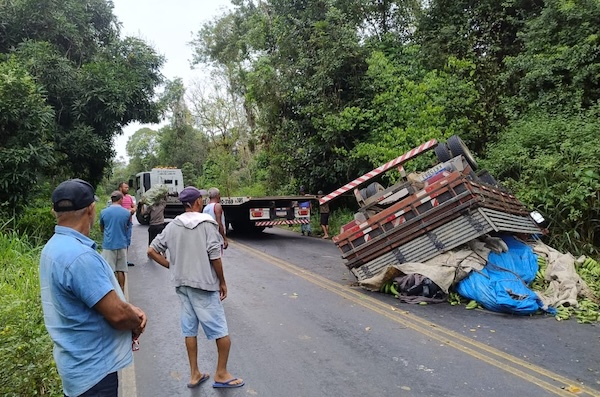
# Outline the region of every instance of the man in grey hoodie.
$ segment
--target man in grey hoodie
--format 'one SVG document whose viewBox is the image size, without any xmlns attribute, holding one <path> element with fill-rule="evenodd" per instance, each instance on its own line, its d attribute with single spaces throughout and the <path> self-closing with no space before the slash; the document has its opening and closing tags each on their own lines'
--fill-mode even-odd
<svg viewBox="0 0 600 397">
<path fill-rule="evenodd" d="M 181 324 L 191 371 L 190 382 L 186 385 L 190 388 L 196 387 L 209 378 L 208 374 L 199 372 L 197 354 L 197 340 L 198 328 L 200 323 L 208 340 L 216 340 L 218 356 L 213 388 L 231 388 L 244 386 L 244 381 L 240 378 L 235 377 L 226 369 L 231 343 L 222 302 L 227 296 L 227 290 L 221 258 L 221 239 L 216 221 L 208 214 L 203 213 L 202 191 L 191 186 L 180 191 L 179 198 L 186 211 L 174 219 L 151 243 L 148 249 L 148 256 L 161 265 L 170 269 L 181 304 Z M 168 248 L 170 261 L 162 255 Z"/>
</svg>

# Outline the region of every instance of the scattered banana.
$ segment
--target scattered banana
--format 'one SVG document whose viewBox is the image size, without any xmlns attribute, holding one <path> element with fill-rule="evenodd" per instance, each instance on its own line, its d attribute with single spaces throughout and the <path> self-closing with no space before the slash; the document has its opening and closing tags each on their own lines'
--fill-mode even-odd
<svg viewBox="0 0 600 397">
<path fill-rule="evenodd" d="M 472 300 L 466 305 L 466 309 L 468 310 L 472 310 L 475 309 L 479 306 L 477 301 L 473 300 Z"/>
</svg>

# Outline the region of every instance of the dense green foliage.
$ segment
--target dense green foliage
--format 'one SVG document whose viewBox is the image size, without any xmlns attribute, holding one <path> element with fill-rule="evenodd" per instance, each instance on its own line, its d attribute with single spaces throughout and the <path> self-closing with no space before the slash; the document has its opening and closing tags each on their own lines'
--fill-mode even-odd
<svg viewBox="0 0 600 397">
<path fill-rule="evenodd" d="M 511 190 L 519 192 L 520 199 L 530 207 L 538 209 L 549 220 L 550 244 L 554 247 L 582 254 L 595 255 L 600 245 L 600 145 L 596 142 L 600 132 L 597 112 L 589 112 L 575 115 L 545 114 L 541 113 L 529 116 L 512 124 L 499 141 L 491 148 L 489 157 L 486 161 L 489 167 Z"/>
<path fill-rule="evenodd" d="M 156 87 L 163 81 L 159 70 L 164 61 L 152 48 L 139 39 L 130 37 L 119 38 L 119 24 L 112 12 L 112 2 L 105 0 L 69 0 L 65 1 L 43 0 L 0 0 L 0 155 L 0 199 L 7 212 L 20 209 L 19 205 L 35 193 L 35 184 L 46 177 L 57 180 L 73 177 L 81 177 L 96 185 L 109 170 L 114 153 L 112 140 L 131 121 L 158 122 L 161 110 L 154 97 Z"/>
</svg>

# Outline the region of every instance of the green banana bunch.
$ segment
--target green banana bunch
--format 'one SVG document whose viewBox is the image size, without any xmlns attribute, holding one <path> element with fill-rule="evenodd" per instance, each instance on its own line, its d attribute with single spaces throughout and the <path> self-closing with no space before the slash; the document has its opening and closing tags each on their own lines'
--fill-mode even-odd
<svg viewBox="0 0 600 397">
<path fill-rule="evenodd" d="M 588 257 L 587 257 L 581 265 L 580 270 L 583 270 L 590 273 L 590 275 L 591 275 L 595 277 L 600 277 L 600 265 L 597 261 L 592 258 Z"/>
<path fill-rule="evenodd" d="M 587 299 L 583 299 L 578 302 L 578 306 L 575 310 L 575 316 L 578 323 L 583 323 L 587 324 L 598 321 L 600 317 L 599 308 L 598 304 Z"/>
<path fill-rule="evenodd" d="M 447 300 L 450 305 L 459 305 L 462 303 L 462 299 L 460 295 L 456 292 L 452 291 L 450 291 L 448 295 L 448 296 Z"/>
<path fill-rule="evenodd" d="M 554 318 L 558 321 L 566 320 L 570 319 L 571 314 L 570 312 L 570 308 L 566 307 L 565 307 L 561 305 L 562 306 L 560 306 L 556 308 L 557 312 Z"/>
<path fill-rule="evenodd" d="M 389 280 L 384 283 L 383 283 L 378 291 L 387 294 L 391 294 L 398 298 L 399 292 L 398 294 L 397 287 L 397 283 L 393 280 Z"/>
<path fill-rule="evenodd" d="M 476 309 L 479 305 L 477 301 L 473 300 L 472 300 L 466 305 L 466 309 L 469 310 L 471 310 Z"/>
</svg>

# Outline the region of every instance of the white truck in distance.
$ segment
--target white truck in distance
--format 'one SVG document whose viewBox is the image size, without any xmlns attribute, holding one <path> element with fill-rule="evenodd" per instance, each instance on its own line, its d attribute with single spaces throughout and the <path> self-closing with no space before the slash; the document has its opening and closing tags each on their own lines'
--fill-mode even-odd
<svg viewBox="0 0 600 397">
<path fill-rule="evenodd" d="M 237 197 L 221 197 L 221 202 L 225 214 L 226 228 L 230 227 L 237 232 L 261 231 L 268 227 L 283 225 L 306 224 L 310 223 L 310 209 L 298 207 L 297 202 L 316 200 L 316 196 L 310 195 L 303 196 L 293 195 L 291 196 L 276 196 L 254 197 L 243 196 Z M 173 218 L 184 211 L 182 204 L 177 197 L 184 187 L 183 178 L 181 170 L 176 168 L 153 168 L 152 170 L 138 173 L 133 184 L 135 191 L 136 199 L 140 202 L 143 194 L 156 184 L 161 184 L 167 186 L 169 194 L 165 211 L 165 218 Z M 143 207 L 139 206 L 135 216 L 140 224 L 149 224 L 142 215 Z M 205 197 L 204 202 L 208 204 L 208 197 Z"/>
</svg>

